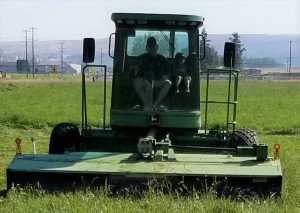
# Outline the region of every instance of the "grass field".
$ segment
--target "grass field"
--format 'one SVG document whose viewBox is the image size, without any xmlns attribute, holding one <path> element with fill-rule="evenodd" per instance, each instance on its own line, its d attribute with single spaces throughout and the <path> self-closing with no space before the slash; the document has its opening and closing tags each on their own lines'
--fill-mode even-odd
<svg viewBox="0 0 300 213">
<path fill-rule="evenodd" d="M 242 202 L 223 198 L 216 198 L 213 192 L 202 195 L 193 195 L 185 197 L 174 194 L 164 194 L 150 191 L 142 198 L 112 196 L 108 195 L 106 191 L 66 193 L 48 194 L 41 191 L 10 191 L 6 198 L 0 197 L 0 212 L 143 212 L 300 212 L 300 183 L 299 179 L 300 171 L 300 86 L 299 82 L 247 81 L 241 81 L 239 86 L 238 121 L 238 127 L 250 127 L 256 129 L 259 133 L 259 142 L 268 143 L 271 147 L 276 141 L 282 145 L 280 154 L 284 176 L 282 198 L 278 200 L 273 199 L 261 200 L 254 198 L 249 198 Z M 47 153 L 50 134 L 52 126 L 60 122 L 69 121 L 81 125 L 81 84 L 67 79 L 58 81 L 52 81 L 45 83 L 40 81 L 27 83 L 17 82 L 1 82 L 0 87 L 0 154 L 1 158 L 0 163 L 1 168 L 0 177 L 0 191 L 6 188 L 5 169 L 15 153 L 15 147 L 14 138 L 19 137 L 23 138 L 22 149 L 24 153 L 31 153 L 31 146 L 30 137 L 34 137 L 37 144 L 37 153 Z M 102 83 L 87 83 L 88 114 L 89 123 L 94 126 L 102 126 L 102 112 L 103 94 Z M 222 99 L 224 92 L 224 81 L 213 82 L 212 97 L 218 99 Z M 218 109 L 212 109 L 209 124 L 213 125 L 219 122 Z M 109 121 L 109 104 L 106 113 Z"/>
</svg>

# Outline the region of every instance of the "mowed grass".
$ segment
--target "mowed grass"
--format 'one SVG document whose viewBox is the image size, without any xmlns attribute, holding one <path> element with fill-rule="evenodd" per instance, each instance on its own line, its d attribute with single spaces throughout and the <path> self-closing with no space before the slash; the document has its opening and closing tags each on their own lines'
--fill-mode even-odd
<svg viewBox="0 0 300 213">
<path fill-rule="evenodd" d="M 68 121 L 78 125 L 81 124 L 81 105 L 82 101 L 81 88 L 81 83 L 77 82 L 51 82 L 47 83 L 4 83 L 0 84 L 0 100 L 1 106 L 0 119 L 0 123 L 2 123 L 14 126 L 30 126 L 36 128 L 41 128 L 54 125 L 60 122 Z M 99 125 L 102 121 L 103 107 L 103 84 L 96 82 L 98 83 L 87 83 L 87 95 L 88 109 L 89 119 L 91 125 Z M 109 117 L 109 102 L 108 100 L 107 110 L 107 114 Z M 110 90 L 109 88 L 107 97 L 110 101 Z M 110 83 L 108 83 L 108 87 L 110 87 Z"/>
<path fill-rule="evenodd" d="M 280 81 L 276 82 L 272 81 L 240 81 L 238 87 L 237 121 L 237 127 L 250 127 L 260 132 L 281 131 L 288 131 L 293 130 L 297 132 L 300 128 L 300 83 L 296 82 Z M 227 82 L 221 81 L 210 81 L 209 100 L 218 100 L 227 101 L 227 87 L 226 89 Z M 208 122 L 212 126 L 217 123 L 225 125 L 226 117 L 226 105 L 218 106 L 209 105 L 209 111 Z M 204 122 L 204 113 L 205 107 L 202 103 L 202 122 Z M 205 99 L 204 92 L 201 97 L 204 102 Z M 206 85 L 202 85 L 202 90 L 204 91 Z M 231 95 L 231 101 L 233 101 L 233 95 Z M 232 106 L 231 108 L 231 117 L 232 119 Z M 232 94 L 233 89 L 231 89 Z"/>
<path fill-rule="evenodd" d="M 180 196 L 176 194 L 166 194 L 150 191 L 142 198 L 111 196 L 105 190 L 68 193 L 47 194 L 42 191 L 19 191 L 11 190 L 6 198 L 0 197 L 0 212 L 300 212 L 300 183 L 299 179 L 300 171 L 300 136 L 299 132 L 300 126 L 300 84 L 296 82 L 248 81 L 241 81 L 239 85 L 238 112 L 238 127 L 250 127 L 259 131 L 259 142 L 268 143 L 270 147 L 275 143 L 279 142 L 282 147 L 280 154 L 283 171 L 283 183 L 282 198 L 278 200 L 273 199 L 261 200 L 254 197 L 248 198 L 244 201 L 237 201 L 224 198 L 216 198 L 213 192 L 202 195 Z M 15 147 L 14 138 L 19 137 L 23 138 L 22 149 L 23 153 L 31 153 L 31 145 L 30 136 L 35 138 L 38 153 L 47 153 L 49 140 L 52 126 L 60 122 L 70 121 L 80 126 L 81 122 L 81 84 L 76 82 L 61 82 L 57 83 L 0 83 L 0 127 L 1 131 L 0 138 L 0 164 L 1 168 L 0 179 L 0 189 L 4 190 L 6 186 L 5 170 L 15 153 Z M 103 98 L 102 83 L 87 83 L 88 115 L 90 125 L 97 126 L 102 126 Z M 211 98 L 224 99 L 224 90 L 225 82 L 217 81 L 212 83 Z M 212 126 L 220 121 L 220 111 L 212 109 L 209 122 Z M 109 122 L 109 103 L 107 103 L 107 113 Z M 268 135 L 273 132 L 282 134 Z M 110 88 L 107 96 L 110 98 Z"/>
<path fill-rule="evenodd" d="M 58 83 L 54 82 L 46 83 L 0 83 L 0 101 L 1 105 L 0 118 L 0 123 L 11 125 L 23 125 L 36 127 L 52 126 L 63 121 L 68 121 L 79 125 L 81 122 L 81 82 L 62 81 Z M 239 84 L 237 114 L 238 127 L 248 126 L 259 131 L 266 131 L 300 130 L 300 86 L 299 82 L 289 82 L 285 81 L 281 82 L 263 81 L 241 81 Z M 89 125 L 98 126 L 102 125 L 103 103 L 103 84 L 99 82 L 94 83 L 88 82 L 87 87 L 88 117 Z M 226 82 L 220 81 L 215 81 L 210 83 L 210 99 L 215 100 L 227 100 Z M 225 124 L 225 107 L 218 108 L 213 106 L 209 106 L 209 110 L 208 123 L 212 126 L 216 124 Z M 107 121 L 109 121 L 109 112 L 110 102 L 111 84 L 109 81 L 107 93 Z M 202 123 L 204 123 L 204 104 L 201 105 L 202 117 Z M 205 100 L 204 94 L 200 100 Z M 201 91 L 205 89 L 204 83 Z"/>
</svg>

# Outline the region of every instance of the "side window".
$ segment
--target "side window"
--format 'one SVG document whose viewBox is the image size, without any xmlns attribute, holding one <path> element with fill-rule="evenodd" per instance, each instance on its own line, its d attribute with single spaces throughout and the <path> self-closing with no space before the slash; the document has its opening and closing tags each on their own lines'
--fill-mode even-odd
<svg viewBox="0 0 300 213">
<path fill-rule="evenodd" d="M 188 39 L 188 33 L 186 32 L 175 32 L 175 45 L 174 43 L 175 48 L 175 52 L 174 56 L 178 53 L 182 53 L 187 57 L 189 52 Z"/>
<path fill-rule="evenodd" d="M 136 36 L 131 36 L 127 38 L 127 55 L 130 56 L 138 56 L 144 53 L 145 53 L 145 46 L 146 42 L 145 37 L 141 31 L 137 31 L 135 35 Z"/>
</svg>

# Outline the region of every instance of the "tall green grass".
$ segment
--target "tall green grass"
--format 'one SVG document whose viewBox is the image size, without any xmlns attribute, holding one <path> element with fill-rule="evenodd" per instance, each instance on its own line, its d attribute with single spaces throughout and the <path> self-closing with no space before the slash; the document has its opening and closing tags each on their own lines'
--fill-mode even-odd
<svg viewBox="0 0 300 213">
<path fill-rule="evenodd" d="M 35 73 L 34 75 L 34 79 L 32 73 L 28 73 L 28 77 L 27 77 L 26 73 L 16 73 L 8 74 L 7 72 L 7 79 L 20 80 L 20 79 L 25 80 L 39 80 L 39 81 L 43 80 L 47 81 L 52 80 L 74 81 L 80 81 L 81 79 L 81 75 L 77 75 L 63 74 L 62 75 L 58 74 L 45 74 Z"/>
<path fill-rule="evenodd" d="M 269 81 L 241 81 L 240 80 L 238 90 L 237 121 L 237 127 L 249 127 L 255 129 L 260 132 L 264 131 L 285 130 L 295 130 L 296 132 L 300 130 L 300 86 L 299 82 L 277 81 L 279 82 Z M 223 81 L 210 81 L 209 100 L 216 100 L 227 101 L 227 82 Z M 226 117 L 226 109 L 225 105 L 221 106 L 215 106 L 211 105 L 208 110 L 209 115 L 208 118 L 208 123 L 212 126 L 219 123 L 225 125 Z M 203 93 L 200 100 L 205 100 L 205 85 L 202 85 L 202 89 Z M 202 114 L 202 124 L 204 121 L 204 113 L 205 107 L 203 103 L 201 106 Z"/>
<path fill-rule="evenodd" d="M 71 213 L 75 212 L 80 213 L 91 212 L 110 212 L 114 213 L 131 212 L 150 212 L 159 213 L 163 212 L 167 213 L 171 212 L 190 213 L 212 213 L 227 212 L 231 213 L 250 212 L 293 212 L 298 210 L 296 208 L 290 207 L 283 209 L 278 208 L 280 201 L 271 200 L 263 203 L 256 199 L 251 199 L 244 202 L 238 202 L 227 199 L 217 199 L 211 192 L 202 196 L 191 196 L 185 197 L 174 195 L 166 195 L 159 193 L 148 193 L 145 197 L 137 199 L 126 197 L 111 197 L 101 191 L 97 193 L 85 192 L 87 193 L 80 192 L 73 194 L 61 194 L 44 196 L 37 193 L 31 193 L 23 192 L 23 195 L 18 192 L 12 192 L 6 201 L 0 206 L 0 210 L 7 213 L 16 212 L 28 213 L 33 211 L 38 212 L 56 212 Z"/>
<path fill-rule="evenodd" d="M 81 83 L 77 82 L 61 82 L 59 83 L 36 83 L 32 84 L 24 83 L 4 83 L 0 84 L 0 101 L 1 105 L 0 118 L 0 123 L 4 123 L 8 125 L 17 126 L 31 126 L 37 128 L 41 128 L 47 126 L 52 126 L 60 122 L 68 121 L 79 125 L 81 121 L 81 108 L 82 102 L 81 87 Z M 87 83 L 87 96 L 89 120 L 91 124 L 100 126 L 103 112 L 103 85 L 100 83 Z M 108 100 L 107 105 L 107 114 L 109 117 L 109 107 L 110 103 Z M 110 89 L 108 89 L 108 99 L 110 99 Z"/>
</svg>

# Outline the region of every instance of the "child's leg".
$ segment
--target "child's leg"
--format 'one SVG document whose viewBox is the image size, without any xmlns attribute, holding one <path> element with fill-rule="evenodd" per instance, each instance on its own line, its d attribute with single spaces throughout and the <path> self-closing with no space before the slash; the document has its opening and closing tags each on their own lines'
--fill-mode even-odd
<svg viewBox="0 0 300 213">
<path fill-rule="evenodd" d="M 181 82 L 182 78 L 181 76 L 177 76 L 175 82 L 175 89 L 176 87 L 175 93 L 179 93 L 179 86 Z"/>
<path fill-rule="evenodd" d="M 190 76 L 186 76 L 184 77 L 184 81 L 186 88 L 186 92 L 190 92 L 190 85 L 191 77 Z"/>
</svg>

